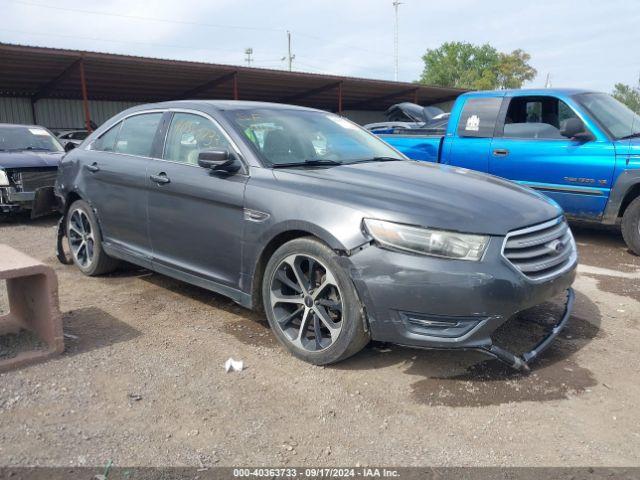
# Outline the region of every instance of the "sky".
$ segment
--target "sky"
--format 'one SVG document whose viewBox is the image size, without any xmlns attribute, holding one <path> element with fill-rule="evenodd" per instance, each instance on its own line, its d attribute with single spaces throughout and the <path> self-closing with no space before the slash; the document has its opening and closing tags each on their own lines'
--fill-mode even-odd
<svg viewBox="0 0 640 480">
<path fill-rule="evenodd" d="M 163 1 L 101 0 L 0 0 L 3 26 L 0 30 L 0 42 L 116 53 L 246 66 L 244 49 L 253 48 L 254 67 L 284 69 L 288 66 L 282 59 L 287 53 L 287 30 L 292 34 L 293 70 L 392 80 L 394 76 L 394 10 L 391 0 L 181 0 Z M 548 74 L 552 87 L 586 88 L 610 92 L 616 82 L 637 85 L 640 75 L 640 0 L 540 0 L 536 1 L 402 0 L 399 10 L 399 81 L 415 81 L 423 70 L 422 54 L 448 41 L 465 41 L 477 44 L 489 43 L 500 51 L 509 52 L 520 47 L 531 55 L 531 64 L 538 72 L 538 76 L 524 87 L 543 87 Z"/>
</svg>

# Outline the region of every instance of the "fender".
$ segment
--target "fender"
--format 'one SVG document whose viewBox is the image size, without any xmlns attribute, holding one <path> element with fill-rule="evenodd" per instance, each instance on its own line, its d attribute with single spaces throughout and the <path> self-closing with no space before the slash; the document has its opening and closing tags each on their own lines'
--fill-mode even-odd
<svg viewBox="0 0 640 480">
<path fill-rule="evenodd" d="M 610 196 L 606 206 L 602 221 L 603 224 L 612 225 L 616 224 L 619 216 L 621 206 L 628 192 L 636 185 L 640 185 L 640 169 L 628 169 L 619 175 L 619 176 L 611 190 Z"/>
</svg>

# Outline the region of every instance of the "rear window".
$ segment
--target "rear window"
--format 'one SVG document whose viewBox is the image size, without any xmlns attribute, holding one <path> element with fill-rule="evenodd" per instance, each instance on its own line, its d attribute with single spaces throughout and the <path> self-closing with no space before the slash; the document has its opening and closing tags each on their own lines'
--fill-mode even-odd
<svg viewBox="0 0 640 480">
<path fill-rule="evenodd" d="M 493 137 L 496 122 L 503 98 L 488 97 L 486 98 L 471 98 L 466 101 L 463 108 L 458 125 L 457 132 L 458 136 L 463 137 L 470 137 L 489 138 Z"/>
</svg>

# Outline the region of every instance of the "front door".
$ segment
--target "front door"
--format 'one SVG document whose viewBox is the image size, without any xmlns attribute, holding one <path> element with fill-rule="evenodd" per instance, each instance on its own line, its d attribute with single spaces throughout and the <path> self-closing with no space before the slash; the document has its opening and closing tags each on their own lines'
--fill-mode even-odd
<svg viewBox="0 0 640 480">
<path fill-rule="evenodd" d="M 149 196 L 148 200 L 149 232 L 153 253 L 154 268 L 165 273 L 186 275 L 193 284 L 201 279 L 235 289 L 239 288 L 244 213 L 243 209 L 244 191 L 248 176 L 242 171 L 232 175 L 215 173 L 198 165 L 197 160 L 199 151 L 224 149 L 235 152 L 228 138 L 219 126 L 207 117 L 196 113 L 172 112 L 162 160 L 157 160 L 149 173 Z"/>
<path fill-rule="evenodd" d="M 442 152 L 447 164 L 466 168 L 486 173 L 489 167 L 489 153 L 498 115 L 502 102 L 502 97 L 475 97 L 466 99 L 461 112 L 456 129 L 456 133 L 448 144 L 450 151 Z"/>
<path fill-rule="evenodd" d="M 568 138 L 561 133 L 567 120 L 579 117 L 571 107 L 557 98 L 550 96 L 517 96 L 509 99 L 509 107 L 503 110 L 504 118 L 491 146 L 490 173 L 509 179 L 538 190 L 557 201 L 570 216 L 594 219 L 599 217 L 604 210 L 610 191 L 616 150 L 607 138 L 596 138 L 591 141 L 578 141 Z"/>
</svg>

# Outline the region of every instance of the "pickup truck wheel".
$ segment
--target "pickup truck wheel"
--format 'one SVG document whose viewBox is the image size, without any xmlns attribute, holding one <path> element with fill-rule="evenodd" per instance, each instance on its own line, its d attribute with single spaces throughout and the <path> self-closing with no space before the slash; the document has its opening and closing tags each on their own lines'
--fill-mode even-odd
<svg viewBox="0 0 640 480">
<path fill-rule="evenodd" d="M 640 197 L 636 197 L 627 208 L 624 213 L 622 221 L 622 234 L 625 241 L 630 250 L 636 255 L 640 255 Z"/>
<path fill-rule="evenodd" d="M 369 336 L 364 329 L 363 309 L 354 287 L 348 275 L 336 261 L 334 252 L 319 241 L 309 237 L 292 240 L 280 247 L 273 255 L 266 266 L 262 287 L 264 307 L 269 323 L 277 338 L 293 355 L 307 362 L 318 365 L 326 365 L 346 359 L 361 350 L 369 341 Z"/>
<path fill-rule="evenodd" d="M 70 252 L 71 251 L 74 264 L 87 276 L 96 276 L 114 271 L 118 266 L 119 262 L 106 254 L 102 247 L 102 240 L 96 216 L 91 207 L 84 200 L 77 200 L 69 208 L 66 218 L 66 233 Z"/>
</svg>

